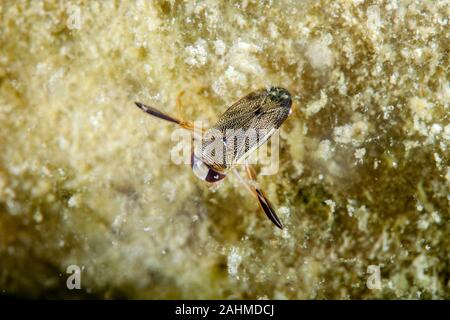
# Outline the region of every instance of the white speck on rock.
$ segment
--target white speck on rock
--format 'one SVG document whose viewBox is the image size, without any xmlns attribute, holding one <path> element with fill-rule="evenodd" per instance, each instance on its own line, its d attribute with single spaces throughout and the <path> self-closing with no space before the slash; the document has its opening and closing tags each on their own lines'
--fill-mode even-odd
<svg viewBox="0 0 450 320">
<path fill-rule="evenodd" d="M 330 207 L 331 214 L 332 213 L 336 212 L 335 211 L 336 204 L 333 200 L 329 199 L 328 199 L 324 201 L 326 205 Z"/>
<path fill-rule="evenodd" d="M 34 219 L 36 223 L 39 223 L 43 221 L 43 217 L 42 213 L 38 210 L 38 212 L 37 210 L 33 216 L 33 220 Z"/>
<path fill-rule="evenodd" d="M 368 7 L 367 12 L 367 26 L 370 31 L 374 33 L 378 33 L 380 28 L 382 24 L 382 22 L 380 14 L 380 10 L 378 6 L 374 5 Z"/>
<path fill-rule="evenodd" d="M 223 77 L 219 77 L 219 79 L 215 80 L 212 85 L 212 89 L 218 96 L 222 96 L 226 91 L 226 87 L 225 82 Z"/>
<path fill-rule="evenodd" d="M 435 211 L 431 213 L 431 215 L 433 219 L 436 222 L 434 223 L 439 223 L 437 224 L 441 223 L 442 220 L 440 214 L 439 215 L 438 211 Z"/>
<path fill-rule="evenodd" d="M 419 202 L 417 202 L 416 207 L 417 211 L 421 212 L 422 210 L 423 212 L 423 208 L 424 209 L 422 204 Z"/>
<path fill-rule="evenodd" d="M 352 140 L 352 134 L 353 130 L 352 125 L 344 125 L 342 126 L 337 127 L 334 129 L 335 141 L 336 141 L 340 143 L 350 143 Z"/>
<path fill-rule="evenodd" d="M 355 206 L 356 202 L 353 200 L 349 200 L 347 206 L 346 205 L 348 214 L 350 217 L 353 217 L 355 210 Z"/>
<path fill-rule="evenodd" d="M 418 228 L 422 230 L 426 230 L 429 226 L 430 225 L 429 221 L 428 221 L 424 218 L 423 218 L 419 220 L 417 224 Z"/>
<path fill-rule="evenodd" d="M 103 112 L 101 111 L 99 111 L 94 114 L 96 115 L 92 115 L 89 117 L 89 121 L 91 125 L 91 126 L 97 129 L 101 126 L 101 124 L 103 121 Z"/>
<path fill-rule="evenodd" d="M 388 120 L 392 111 L 394 110 L 394 106 L 390 105 L 388 106 L 384 106 L 382 107 L 383 113 L 383 118 L 384 120 Z"/>
<path fill-rule="evenodd" d="M 320 98 L 319 100 L 313 102 L 308 104 L 305 109 L 305 113 L 307 117 L 308 117 L 315 114 L 320 111 L 320 110 L 326 106 L 328 99 L 328 98 L 324 91 L 321 91 Z"/>
<path fill-rule="evenodd" d="M 145 175 L 143 181 L 144 179 L 144 184 L 150 184 L 151 180 L 152 182 L 153 176 L 151 173 L 149 173 Z"/>
<path fill-rule="evenodd" d="M 68 206 L 72 208 L 77 207 L 78 205 L 78 200 L 76 195 L 72 196 L 71 196 L 68 201 Z"/>
<path fill-rule="evenodd" d="M 163 192 L 168 200 L 168 201 L 173 202 L 175 199 L 177 195 L 177 189 L 175 184 L 167 180 L 167 181 L 164 182 L 162 186 L 163 188 Z"/>
<path fill-rule="evenodd" d="M 329 140 L 325 139 L 320 142 L 317 150 L 317 154 L 319 157 L 320 158 L 324 160 L 328 160 L 332 157 L 334 152 L 334 148 L 332 148 L 331 143 Z"/>
<path fill-rule="evenodd" d="M 446 126 L 445 125 L 444 132 L 444 139 L 448 141 L 450 141 L 450 124 Z"/>
<path fill-rule="evenodd" d="M 219 39 L 214 42 L 215 49 L 215 53 L 220 56 L 224 55 L 226 50 L 226 46 L 224 42 L 223 41 Z"/>
<path fill-rule="evenodd" d="M 235 84 L 238 85 L 245 85 L 247 82 L 247 78 L 245 74 L 236 70 L 233 66 L 229 66 L 225 72 L 225 76 L 230 82 Z"/>
<path fill-rule="evenodd" d="M 186 63 L 192 66 L 200 66 L 206 64 L 207 60 L 207 44 L 205 40 L 203 39 L 199 39 L 195 44 L 194 46 L 188 46 L 186 49 L 188 55 L 186 59 Z"/>
<path fill-rule="evenodd" d="M 149 64 L 144 64 L 144 70 L 146 74 L 150 74 L 150 73 L 152 70 L 152 66 Z"/>
<path fill-rule="evenodd" d="M 430 121 L 432 117 L 432 115 L 430 111 L 433 107 L 433 105 L 426 100 L 422 98 L 416 97 L 414 97 L 409 100 L 409 107 L 415 119 L 421 120 Z"/>
<path fill-rule="evenodd" d="M 433 124 L 431 127 L 430 132 L 431 134 L 436 135 L 440 134 L 442 130 L 442 126 L 441 126 L 438 124 Z"/>
<path fill-rule="evenodd" d="M 52 74 L 49 80 L 48 79 L 47 87 L 50 92 L 50 93 L 54 93 L 57 89 L 58 88 L 58 84 L 60 84 L 62 79 L 65 75 L 65 69 L 63 68 L 61 68 L 56 71 L 56 72 Z"/>
<path fill-rule="evenodd" d="M 359 145 L 368 133 L 368 125 L 364 121 L 360 121 L 353 124 L 349 124 L 337 127 L 334 128 L 334 138 L 336 142 L 346 144 L 351 143 L 354 145 Z"/>
<path fill-rule="evenodd" d="M 232 248 L 228 256 L 227 264 L 228 266 L 228 274 L 233 277 L 236 277 L 238 272 L 238 268 L 242 260 L 242 256 L 240 255 L 239 250 L 237 247 L 232 247 Z"/>
<path fill-rule="evenodd" d="M 289 207 L 283 206 L 281 208 L 280 206 L 278 210 L 280 214 L 286 217 L 288 217 L 290 215 L 290 211 Z"/>
<path fill-rule="evenodd" d="M 243 41 L 244 40 L 238 40 L 231 48 L 227 57 L 228 60 L 231 66 L 244 73 L 254 76 L 259 75 L 263 75 L 264 71 L 254 54 L 261 51 L 261 47 L 252 43 Z"/>
<path fill-rule="evenodd" d="M 357 148 L 354 154 L 354 155 L 358 162 L 362 163 L 363 161 L 363 159 L 366 153 L 366 149 L 364 148 L 359 148 L 358 150 Z"/>
<path fill-rule="evenodd" d="M 332 39 L 331 35 L 328 34 L 320 39 L 316 39 L 310 42 L 307 48 L 306 52 L 306 56 L 311 65 L 315 69 L 320 70 L 324 70 L 333 66 L 334 62 L 334 58 L 332 50 L 329 47 L 329 43 L 330 45 Z"/>
<path fill-rule="evenodd" d="M 279 35 L 278 29 L 276 25 L 272 22 L 270 22 L 268 28 L 269 34 L 272 39 L 274 39 L 278 37 Z"/>
<path fill-rule="evenodd" d="M 379 165 L 381 162 L 380 160 L 374 160 L 374 163 L 373 168 L 376 169 L 377 169 Z"/>
</svg>

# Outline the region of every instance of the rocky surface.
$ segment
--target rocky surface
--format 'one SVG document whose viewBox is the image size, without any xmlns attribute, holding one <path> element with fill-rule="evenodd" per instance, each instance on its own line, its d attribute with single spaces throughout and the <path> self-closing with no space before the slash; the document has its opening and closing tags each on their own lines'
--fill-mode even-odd
<svg viewBox="0 0 450 320">
<path fill-rule="evenodd" d="M 7 1 L 0 3 L 0 289 L 3 295 L 27 297 L 165 298 L 273 298 L 277 299 L 370 298 L 450 298 L 449 291 L 449 138 L 449 0 L 432 1 L 288 1 L 144 1 L 128 2 L 106 1 Z M 248 92 L 271 84 L 286 87 L 295 95 L 295 112 L 281 128 L 280 170 L 276 175 L 259 177 L 286 228 L 278 231 L 260 212 L 257 205 L 233 177 L 213 193 L 184 165 L 176 165 L 170 160 L 173 126 L 146 116 L 132 104 L 135 100 L 148 103 L 176 115 L 175 99 L 182 90 L 182 112 L 186 118 L 214 122 L 227 106 Z M 74 264 L 81 267 L 81 290 L 66 289 L 66 267 Z M 367 288 L 367 282 L 379 266 L 382 288 Z"/>
</svg>

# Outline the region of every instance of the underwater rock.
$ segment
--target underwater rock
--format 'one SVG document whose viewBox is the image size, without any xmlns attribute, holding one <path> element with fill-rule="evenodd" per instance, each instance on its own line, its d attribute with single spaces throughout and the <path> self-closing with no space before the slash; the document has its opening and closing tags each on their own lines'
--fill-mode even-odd
<svg viewBox="0 0 450 320">
<path fill-rule="evenodd" d="M 134 1 L 70 1 L 70 5 L 57 1 L 3 1 L 0 5 L 0 203 L 0 288 L 2 295 L 27 297 L 180 298 L 362 299 L 368 298 L 449 299 L 449 289 L 449 104 L 448 1 L 293 1 Z M 294 112 L 281 128 L 278 174 L 258 177 L 285 226 L 282 231 L 274 227 L 233 176 L 213 193 L 191 173 L 189 165 L 175 165 L 171 160 L 173 126 L 146 116 L 134 106 L 134 101 L 144 101 L 170 114 L 177 114 L 176 100 L 181 91 L 181 112 L 186 119 L 207 121 L 211 125 L 229 105 L 247 93 L 268 85 L 285 86 L 294 96 Z M 81 290 L 67 290 L 68 266 L 79 266 Z"/>
</svg>

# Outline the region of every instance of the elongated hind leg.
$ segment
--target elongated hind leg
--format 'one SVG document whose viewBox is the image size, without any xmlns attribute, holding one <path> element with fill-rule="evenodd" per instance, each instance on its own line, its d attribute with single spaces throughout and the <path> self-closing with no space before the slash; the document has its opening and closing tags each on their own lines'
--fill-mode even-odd
<svg viewBox="0 0 450 320">
<path fill-rule="evenodd" d="M 194 129 L 194 124 L 188 121 L 182 120 L 166 114 L 151 106 L 149 106 L 139 102 L 135 102 L 136 106 L 137 106 L 146 113 L 158 118 L 177 124 L 185 129 L 193 131 Z"/>
<path fill-rule="evenodd" d="M 247 164 L 246 167 L 247 176 L 250 180 L 253 188 L 253 192 L 256 196 L 258 200 L 261 207 L 267 216 L 275 225 L 281 229 L 283 229 L 283 225 L 277 215 L 272 205 L 260 187 L 256 180 L 256 174 L 255 170 L 251 166 Z"/>
<path fill-rule="evenodd" d="M 276 214 L 274 209 L 272 205 L 265 195 L 265 194 L 261 189 L 258 184 L 256 180 L 256 174 L 254 170 L 250 165 L 246 164 L 246 170 L 248 181 L 244 181 L 235 168 L 233 171 L 237 176 L 240 181 L 246 186 L 247 190 L 249 190 L 251 194 L 257 198 L 260 206 L 266 215 L 278 228 L 283 229 L 283 225 L 280 220 Z"/>
</svg>

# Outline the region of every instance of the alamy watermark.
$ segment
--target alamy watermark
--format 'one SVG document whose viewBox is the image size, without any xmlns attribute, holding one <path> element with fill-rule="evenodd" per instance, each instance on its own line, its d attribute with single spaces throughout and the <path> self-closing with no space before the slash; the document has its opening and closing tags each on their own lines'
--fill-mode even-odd
<svg viewBox="0 0 450 320">
<path fill-rule="evenodd" d="M 191 158 L 193 152 L 207 164 L 212 164 L 222 166 L 227 168 L 234 166 L 245 164 L 259 164 L 261 168 L 260 175 L 272 175 L 277 173 L 279 169 L 279 130 L 259 129 L 250 128 L 246 130 L 242 129 L 227 129 L 223 131 L 215 128 L 208 129 L 204 129 L 202 122 L 195 122 L 194 127 L 194 134 L 184 129 L 178 128 L 173 131 L 171 138 L 175 144 L 170 153 L 172 162 L 176 164 L 191 164 Z"/>
<path fill-rule="evenodd" d="M 69 275 L 66 281 L 66 285 L 69 290 L 80 289 L 81 289 L 81 273 L 82 269 L 77 265 L 69 265 L 66 270 L 66 273 L 69 274 Z"/>
<path fill-rule="evenodd" d="M 369 265 L 367 268 L 367 274 L 371 274 L 370 275 L 367 279 L 366 284 L 367 288 L 373 290 L 380 290 L 382 289 L 381 282 L 381 275 L 380 266 L 378 265 Z"/>
<path fill-rule="evenodd" d="M 74 5 L 70 5 L 66 8 L 66 12 L 68 16 L 67 19 L 67 26 L 69 30 L 80 30 L 82 26 L 81 8 L 78 6 Z"/>
</svg>

